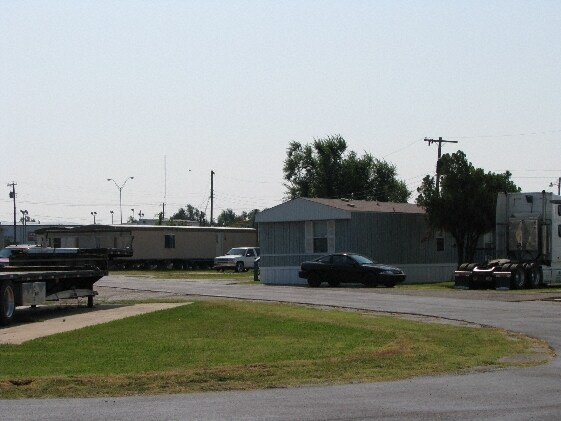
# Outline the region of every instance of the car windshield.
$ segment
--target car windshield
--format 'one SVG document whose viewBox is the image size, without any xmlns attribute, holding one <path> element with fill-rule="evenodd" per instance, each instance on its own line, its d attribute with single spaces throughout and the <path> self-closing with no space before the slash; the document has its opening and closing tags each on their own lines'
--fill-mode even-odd
<svg viewBox="0 0 561 421">
<path fill-rule="evenodd" d="M 374 261 L 364 256 L 360 255 L 350 255 L 351 258 L 360 264 L 371 264 L 375 263 Z"/>
<path fill-rule="evenodd" d="M 244 255 L 245 253 L 245 249 L 239 248 L 232 248 L 225 254 L 228 255 Z"/>
</svg>

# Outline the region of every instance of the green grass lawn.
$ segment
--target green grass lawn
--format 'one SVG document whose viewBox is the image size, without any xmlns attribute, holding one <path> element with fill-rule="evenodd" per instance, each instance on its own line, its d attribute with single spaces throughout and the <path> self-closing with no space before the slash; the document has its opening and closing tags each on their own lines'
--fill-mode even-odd
<svg viewBox="0 0 561 421">
<path fill-rule="evenodd" d="M 0 398 L 95 396 L 110 396 L 279 387 L 294 385 L 393 380 L 422 375 L 456 371 L 485 366 L 506 366 L 499 361 L 503 356 L 531 353 L 536 341 L 495 329 L 431 324 L 362 312 L 317 309 L 293 305 L 234 301 L 198 301 L 174 309 L 143 315 L 42 338 L 20 345 L 0 345 Z"/>
</svg>

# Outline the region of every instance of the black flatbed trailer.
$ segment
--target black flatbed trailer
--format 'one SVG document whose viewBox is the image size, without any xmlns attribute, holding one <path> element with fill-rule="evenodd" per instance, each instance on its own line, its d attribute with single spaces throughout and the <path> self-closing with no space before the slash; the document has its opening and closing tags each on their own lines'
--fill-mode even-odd
<svg viewBox="0 0 561 421">
<path fill-rule="evenodd" d="M 86 296 L 88 307 L 93 307 L 93 299 L 97 292 L 93 289 L 95 282 L 108 274 L 109 259 L 132 254 L 132 250 L 102 249 L 60 249 L 18 246 L 13 246 L 1 250 L 3 257 L 0 263 L 0 325 L 9 325 L 13 318 L 17 306 L 35 306 L 48 301 L 58 301 L 64 299 L 74 299 Z"/>
</svg>

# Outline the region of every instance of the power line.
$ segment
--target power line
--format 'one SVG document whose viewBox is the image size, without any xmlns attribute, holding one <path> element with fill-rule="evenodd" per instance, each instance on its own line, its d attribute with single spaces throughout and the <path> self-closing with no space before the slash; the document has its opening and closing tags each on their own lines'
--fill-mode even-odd
<svg viewBox="0 0 561 421">
<path fill-rule="evenodd" d="M 498 135 L 485 135 L 463 136 L 449 136 L 450 138 L 455 139 L 468 139 L 483 138 L 506 137 L 528 136 L 535 135 L 552 134 L 557 133 L 561 133 L 561 129 L 555 129 L 557 130 L 543 131 L 535 131 L 523 133 L 500 134 Z"/>
</svg>

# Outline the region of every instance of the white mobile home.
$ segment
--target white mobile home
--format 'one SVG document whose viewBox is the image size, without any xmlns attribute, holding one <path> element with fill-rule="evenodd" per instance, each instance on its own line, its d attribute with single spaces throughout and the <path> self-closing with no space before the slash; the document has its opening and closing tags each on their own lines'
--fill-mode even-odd
<svg viewBox="0 0 561 421">
<path fill-rule="evenodd" d="M 172 264 L 177 268 L 190 267 L 212 267 L 214 257 L 225 254 L 230 248 L 240 246 L 257 246 L 257 231 L 251 228 L 178 226 L 142 225 L 91 225 L 71 228 L 46 229 L 37 231 L 38 244 L 55 247 L 104 248 L 132 248 L 133 253 L 132 257 L 123 258 L 118 260 L 125 267 L 159 266 L 168 266 Z"/>
</svg>

